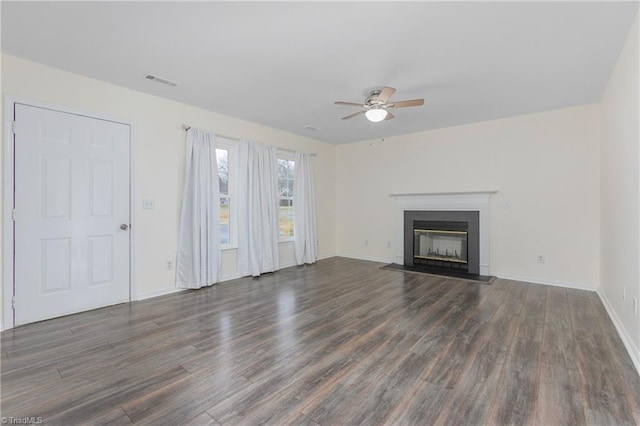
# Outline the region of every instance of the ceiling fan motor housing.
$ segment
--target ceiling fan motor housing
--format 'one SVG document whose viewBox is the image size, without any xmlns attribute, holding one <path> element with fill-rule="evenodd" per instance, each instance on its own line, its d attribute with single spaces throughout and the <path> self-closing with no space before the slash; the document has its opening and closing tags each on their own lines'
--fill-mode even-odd
<svg viewBox="0 0 640 426">
<path fill-rule="evenodd" d="M 365 105 L 371 107 L 372 107 L 379 104 L 378 99 L 379 94 L 380 96 L 381 90 L 376 89 L 371 91 L 369 96 L 365 99 Z"/>
</svg>

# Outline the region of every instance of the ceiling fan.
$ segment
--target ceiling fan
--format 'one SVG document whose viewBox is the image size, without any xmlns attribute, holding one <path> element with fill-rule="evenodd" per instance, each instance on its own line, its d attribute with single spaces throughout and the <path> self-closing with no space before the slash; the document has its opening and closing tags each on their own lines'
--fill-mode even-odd
<svg viewBox="0 0 640 426">
<path fill-rule="evenodd" d="M 364 113 L 368 121 L 377 122 L 393 119 L 395 116 L 387 109 L 392 108 L 402 108 L 407 107 L 420 106 L 424 104 L 424 99 L 418 99 L 390 102 L 391 97 L 397 89 L 389 87 L 383 87 L 385 88 L 372 90 L 363 103 L 358 103 L 338 101 L 335 102 L 336 105 L 355 106 L 365 108 L 365 110 L 360 111 L 342 118 L 343 120 L 350 119 Z"/>
</svg>

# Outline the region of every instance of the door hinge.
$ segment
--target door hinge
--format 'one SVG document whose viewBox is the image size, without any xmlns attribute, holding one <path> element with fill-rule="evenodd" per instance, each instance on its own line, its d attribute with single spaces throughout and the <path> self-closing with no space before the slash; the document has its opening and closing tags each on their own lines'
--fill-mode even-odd
<svg viewBox="0 0 640 426">
<path fill-rule="evenodd" d="M 16 307 L 15 295 L 14 297 L 13 295 L 12 300 L 12 309 L 15 309 Z"/>
<path fill-rule="evenodd" d="M 12 126 L 11 124 L 12 132 L 14 135 L 16 132 L 16 121 L 12 121 Z"/>
<path fill-rule="evenodd" d="M 11 210 L 11 215 L 12 221 L 16 222 L 16 210 L 14 209 Z"/>
</svg>

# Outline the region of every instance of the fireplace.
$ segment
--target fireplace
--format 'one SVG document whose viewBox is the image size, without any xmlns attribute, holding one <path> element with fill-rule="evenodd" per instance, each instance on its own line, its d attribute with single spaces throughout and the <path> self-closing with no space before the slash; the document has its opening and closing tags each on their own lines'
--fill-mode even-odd
<svg viewBox="0 0 640 426">
<path fill-rule="evenodd" d="M 404 215 L 404 246 L 404 266 L 426 267 L 475 274 L 480 274 L 479 261 L 479 211 L 419 211 L 405 210 Z"/>
<path fill-rule="evenodd" d="M 467 224 L 467 251 L 466 255 L 467 267 L 467 272 L 460 271 L 461 274 L 477 274 L 481 276 L 490 276 L 489 211 L 489 202 L 491 195 L 498 191 L 477 191 L 473 192 L 425 193 L 405 193 L 391 194 L 396 200 L 397 251 L 395 264 L 399 266 L 406 265 L 409 269 L 414 268 L 414 260 L 417 261 L 417 268 L 427 267 L 420 265 L 420 258 L 414 259 L 414 221 L 431 222 L 445 222 L 449 225 L 461 222 Z M 448 227 L 448 230 L 458 231 L 460 229 Z M 452 267 L 449 271 L 455 271 Z"/>
<path fill-rule="evenodd" d="M 456 269 L 467 271 L 468 267 L 468 222 L 413 221 L 413 261 L 414 265 L 423 265 Z"/>
</svg>

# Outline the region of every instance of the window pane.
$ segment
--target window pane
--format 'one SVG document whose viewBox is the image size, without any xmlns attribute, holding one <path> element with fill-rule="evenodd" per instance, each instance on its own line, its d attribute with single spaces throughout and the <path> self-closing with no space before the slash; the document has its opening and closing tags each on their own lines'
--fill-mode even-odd
<svg viewBox="0 0 640 426">
<path fill-rule="evenodd" d="M 289 161 L 289 173 L 288 182 L 290 197 L 293 197 L 293 193 L 295 168 L 295 162 L 293 161 Z"/>
<path fill-rule="evenodd" d="M 217 165 L 218 169 L 219 181 L 219 189 L 221 194 L 228 194 L 229 168 L 229 153 L 227 149 L 216 149 Z"/>
<path fill-rule="evenodd" d="M 293 197 L 294 181 L 292 176 L 288 181 L 288 191 L 289 197 Z"/>
<path fill-rule="evenodd" d="M 294 236 L 294 222 L 293 199 L 293 190 L 294 170 L 295 162 L 292 160 L 278 159 L 278 187 L 280 199 L 279 206 L 279 234 L 281 238 L 289 238 Z"/>
<path fill-rule="evenodd" d="M 279 216 L 279 233 L 280 237 L 293 237 L 294 233 L 293 199 L 280 199 Z"/>
<path fill-rule="evenodd" d="M 288 174 L 287 160 L 278 159 L 278 188 L 280 196 L 286 196 L 286 181 Z"/>
<path fill-rule="evenodd" d="M 278 185 L 279 193 L 281 197 L 292 197 L 293 195 L 294 162 L 295 161 L 289 160 L 278 159 Z"/>
<path fill-rule="evenodd" d="M 221 197 L 220 200 L 220 244 L 226 244 L 230 243 L 230 230 L 229 209 L 230 201 L 228 197 Z"/>
</svg>

